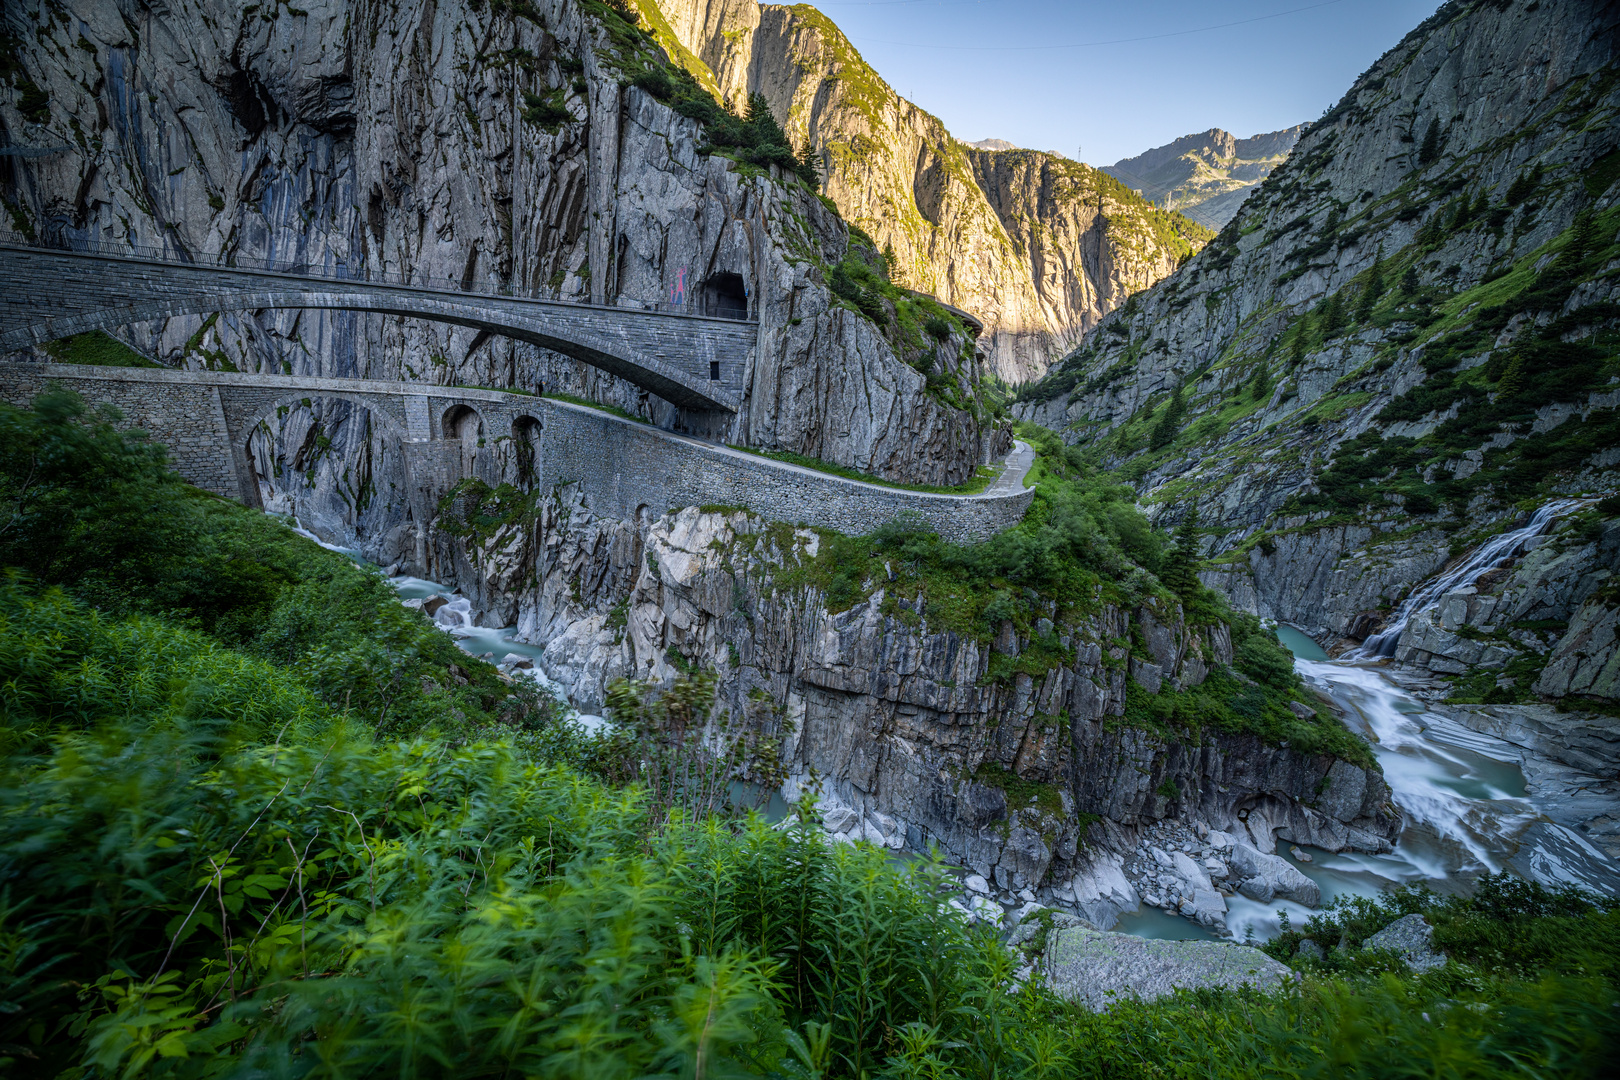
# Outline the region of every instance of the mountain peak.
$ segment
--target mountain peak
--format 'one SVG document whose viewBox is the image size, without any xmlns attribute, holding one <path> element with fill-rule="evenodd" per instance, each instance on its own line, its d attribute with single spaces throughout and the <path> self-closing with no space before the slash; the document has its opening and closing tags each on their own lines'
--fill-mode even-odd
<svg viewBox="0 0 1620 1080">
<path fill-rule="evenodd" d="M 1288 156 L 1304 130 L 1303 124 L 1242 139 L 1219 127 L 1187 136 L 1102 168 L 1158 205 L 1178 211 L 1212 229 L 1219 230 L 1235 215 L 1248 193 Z"/>
</svg>

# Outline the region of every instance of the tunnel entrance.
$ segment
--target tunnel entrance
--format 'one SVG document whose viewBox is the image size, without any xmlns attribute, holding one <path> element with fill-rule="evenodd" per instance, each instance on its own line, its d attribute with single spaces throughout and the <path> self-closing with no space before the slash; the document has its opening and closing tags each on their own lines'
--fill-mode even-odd
<svg viewBox="0 0 1620 1080">
<path fill-rule="evenodd" d="M 740 275 L 732 273 L 718 273 L 710 276 L 703 284 L 703 314 L 710 316 L 745 321 L 748 317 L 748 298 L 746 285 Z"/>
</svg>

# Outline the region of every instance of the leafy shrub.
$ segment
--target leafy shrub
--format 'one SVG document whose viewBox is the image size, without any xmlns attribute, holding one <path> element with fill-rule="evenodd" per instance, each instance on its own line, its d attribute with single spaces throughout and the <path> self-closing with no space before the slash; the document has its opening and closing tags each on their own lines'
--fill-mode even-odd
<svg viewBox="0 0 1620 1080">
<path fill-rule="evenodd" d="M 139 433 L 117 431 L 112 410 L 91 411 L 73 394 L 53 391 L 40 395 L 29 410 L 0 405 L 0 562 L 43 586 L 55 585 L 109 613 L 149 613 L 200 630 L 216 640 L 300 673 L 299 679 L 331 709 L 345 709 L 385 731 L 469 729 L 495 723 L 544 724 L 550 700 L 527 689 L 514 696 L 489 664 L 468 657 L 418 612 L 404 608 L 382 577 L 300 537 L 275 519 L 192 488 L 167 468 L 165 452 Z"/>
</svg>

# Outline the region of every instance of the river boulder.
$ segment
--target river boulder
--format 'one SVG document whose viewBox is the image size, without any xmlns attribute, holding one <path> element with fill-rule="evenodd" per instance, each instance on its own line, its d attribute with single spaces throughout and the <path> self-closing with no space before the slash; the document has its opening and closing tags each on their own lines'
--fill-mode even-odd
<svg viewBox="0 0 1620 1080">
<path fill-rule="evenodd" d="M 1233 874 L 1238 880 L 1237 889 L 1242 895 L 1261 902 L 1269 902 L 1275 899 L 1292 900 L 1310 907 L 1319 906 L 1321 899 L 1320 887 L 1284 858 L 1278 855 L 1262 853 L 1247 843 L 1234 843 L 1228 862 Z"/>
</svg>

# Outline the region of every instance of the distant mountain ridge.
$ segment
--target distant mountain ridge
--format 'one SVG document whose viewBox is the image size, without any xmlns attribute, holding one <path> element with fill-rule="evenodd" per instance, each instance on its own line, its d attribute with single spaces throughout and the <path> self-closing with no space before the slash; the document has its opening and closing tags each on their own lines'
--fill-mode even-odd
<svg viewBox="0 0 1620 1080">
<path fill-rule="evenodd" d="M 820 168 L 823 192 L 847 219 L 892 253 L 895 281 L 976 315 L 987 326 L 978 343 L 993 371 L 1011 383 L 1039 377 L 1107 314 L 1167 275 L 1212 237 L 1213 230 L 1156 207 L 1113 177 L 1054 153 L 1008 148 L 1004 139 L 970 145 L 955 138 L 940 120 L 897 95 L 828 17 L 809 5 L 784 6 L 744 0 L 633 0 L 665 51 L 735 112 L 744 109 L 751 93 L 761 93 L 797 148 L 807 144 Z"/>
<path fill-rule="evenodd" d="M 1234 217 L 1248 193 L 1285 160 L 1299 140 L 1305 125 L 1296 126 L 1241 139 L 1220 128 L 1182 137 L 1169 144 L 1120 161 L 1102 169 L 1162 208 L 1175 210 L 1209 228 L 1218 230 Z"/>
<path fill-rule="evenodd" d="M 965 144 L 975 149 L 991 151 L 1006 151 L 1018 149 L 1016 145 L 1005 140 L 991 138 Z"/>
</svg>

